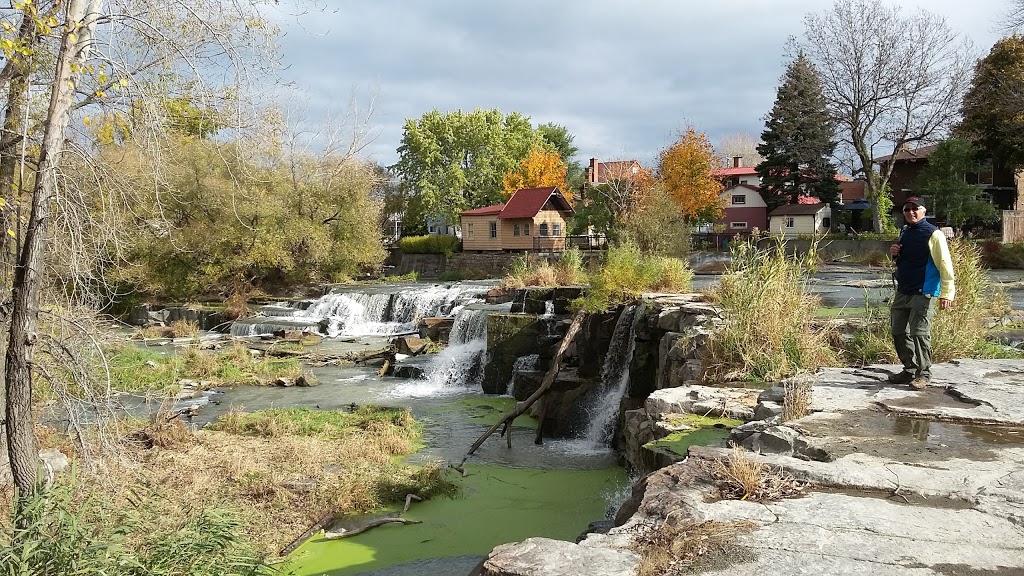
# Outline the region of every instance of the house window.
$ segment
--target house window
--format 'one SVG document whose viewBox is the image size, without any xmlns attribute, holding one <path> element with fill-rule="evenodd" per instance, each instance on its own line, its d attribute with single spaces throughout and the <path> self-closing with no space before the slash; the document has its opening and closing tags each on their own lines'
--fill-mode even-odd
<svg viewBox="0 0 1024 576">
<path fill-rule="evenodd" d="M 489 237 L 494 240 L 497 236 L 497 223 L 494 221 L 490 222 L 489 223 Z"/>
<path fill-rule="evenodd" d="M 831 229 L 831 218 L 829 217 L 824 217 L 822 221 L 822 227 L 827 229 Z"/>
<path fill-rule="evenodd" d="M 794 218 L 792 217 L 787 217 L 785 223 L 785 227 L 788 228 L 794 228 L 795 226 Z"/>
<path fill-rule="evenodd" d="M 732 197 L 732 205 L 746 205 L 746 196 L 742 194 L 733 194 Z"/>
<path fill-rule="evenodd" d="M 553 236 L 557 237 L 561 236 L 561 224 L 559 223 L 555 223 L 552 225 L 553 231 Z"/>
<path fill-rule="evenodd" d="M 520 236 L 520 226 L 519 224 L 515 224 L 513 228 L 513 235 L 516 236 Z"/>
<path fill-rule="evenodd" d="M 530 236 L 531 232 L 531 223 L 525 223 L 523 226 L 523 235 L 526 236 Z"/>
<path fill-rule="evenodd" d="M 747 222 L 731 222 L 730 226 L 731 226 L 732 229 L 745 229 L 749 226 L 747 226 Z"/>
<path fill-rule="evenodd" d="M 964 177 L 965 183 L 980 186 L 993 186 L 994 173 L 992 160 L 988 159 L 980 164 L 976 168 L 977 172 L 965 172 Z"/>
<path fill-rule="evenodd" d="M 539 235 L 542 236 L 548 236 L 548 224 L 546 223 L 541 223 L 539 227 Z"/>
<path fill-rule="evenodd" d="M 468 234 L 468 238 L 473 238 L 474 236 L 473 223 L 469 223 L 467 226 Z"/>
</svg>

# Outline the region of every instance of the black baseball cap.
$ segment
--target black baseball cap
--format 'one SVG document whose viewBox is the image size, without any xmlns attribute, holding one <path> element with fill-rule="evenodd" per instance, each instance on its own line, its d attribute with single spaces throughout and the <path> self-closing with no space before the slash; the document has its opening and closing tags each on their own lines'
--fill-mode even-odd
<svg viewBox="0 0 1024 576">
<path fill-rule="evenodd" d="M 926 208 L 921 198 L 914 196 L 906 198 L 903 204 L 905 206 L 908 204 L 913 204 L 921 208 Z"/>
</svg>

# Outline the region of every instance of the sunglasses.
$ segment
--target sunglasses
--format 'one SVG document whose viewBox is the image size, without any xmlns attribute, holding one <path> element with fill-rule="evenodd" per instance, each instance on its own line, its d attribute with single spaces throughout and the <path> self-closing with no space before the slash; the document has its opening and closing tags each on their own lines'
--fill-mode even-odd
<svg viewBox="0 0 1024 576">
<path fill-rule="evenodd" d="M 913 212 L 920 208 L 921 207 L 905 207 L 901 210 L 904 212 Z"/>
</svg>

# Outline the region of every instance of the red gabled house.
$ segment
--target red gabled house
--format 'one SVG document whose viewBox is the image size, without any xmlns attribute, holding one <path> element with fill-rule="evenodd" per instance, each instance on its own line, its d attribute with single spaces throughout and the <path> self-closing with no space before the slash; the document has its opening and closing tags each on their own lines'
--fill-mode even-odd
<svg viewBox="0 0 1024 576">
<path fill-rule="evenodd" d="M 463 252 L 510 251 L 535 250 L 540 251 L 563 251 L 566 246 L 567 220 L 576 213 L 568 201 L 556 187 L 518 189 L 506 203 L 460 212 Z"/>
</svg>

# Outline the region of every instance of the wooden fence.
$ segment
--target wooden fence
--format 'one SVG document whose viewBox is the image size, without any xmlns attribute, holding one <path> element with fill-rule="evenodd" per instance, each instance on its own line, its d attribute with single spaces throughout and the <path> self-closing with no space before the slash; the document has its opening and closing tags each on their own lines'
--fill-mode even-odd
<svg viewBox="0 0 1024 576">
<path fill-rule="evenodd" d="M 1002 242 L 1005 244 L 1024 242 L 1024 211 L 1016 210 L 1004 210 L 1002 213 Z"/>
</svg>

